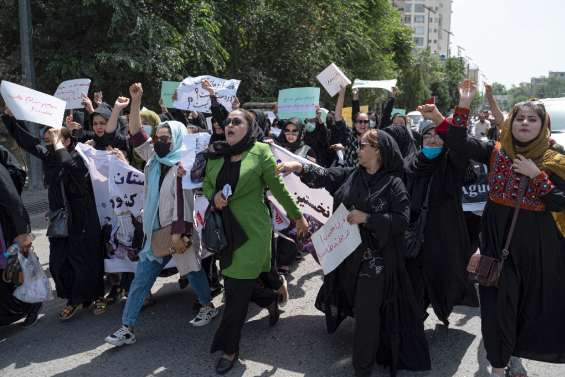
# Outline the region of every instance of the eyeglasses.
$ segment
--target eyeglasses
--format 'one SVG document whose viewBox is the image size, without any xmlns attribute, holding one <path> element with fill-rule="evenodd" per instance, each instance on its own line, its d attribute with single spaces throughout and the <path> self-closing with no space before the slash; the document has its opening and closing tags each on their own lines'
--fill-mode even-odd
<svg viewBox="0 0 565 377">
<path fill-rule="evenodd" d="M 356 123 L 363 124 L 368 124 L 371 122 L 368 120 L 357 120 Z"/>
<path fill-rule="evenodd" d="M 299 133 L 299 131 L 297 130 L 289 130 L 285 129 L 284 132 L 285 134 L 298 135 Z"/>
<path fill-rule="evenodd" d="M 228 118 L 225 120 L 225 124 L 226 126 L 230 124 L 231 124 L 235 126 L 239 126 L 243 124 L 243 120 L 239 118 Z"/>
</svg>

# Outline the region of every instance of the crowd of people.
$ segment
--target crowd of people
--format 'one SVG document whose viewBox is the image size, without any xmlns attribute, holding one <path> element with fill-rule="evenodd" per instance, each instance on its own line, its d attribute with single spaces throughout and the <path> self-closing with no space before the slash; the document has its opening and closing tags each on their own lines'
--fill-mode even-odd
<svg viewBox="0 0 565 377">
<path fill-rule="evenodd" d="M 243 108 L 236 99 L 230 112 L 219 103 L 213 85 L 205 80 L 201 86 L 212 97 L 210 114 L 161 107 L 159 113 L 144 108 L 142 83 L 131 84 L 128 97 L 118 97 L 113 106 L 104 102 L 101 93 L 83 99 L 84 109 L 71 112 L 61 129 L 46 128 L 39 139 L 6 108 L 1 119 L 19 146 L 42 161 L 51 214 L 67 214 L 68 233 L 49 237 L 49 268 L 58 297 L 67 301 L 58 318 L 66 322 L 82 309 L 90 308 L 99 316 L 112 304 L 127 296 L 120 327 L 104 339 L 116 347 L 136 342 L 135 326 L 142 308 L 155 302 L 150 290 L 158 277 L 172 273 L 165 268 L 173 258 L 178 266 L 180 288 L 190 285 L 197 298 L 197 315 L 189 322 L 194 326 L 207 326 L 220 312 L 211 300 L 223 292 L 222 317 L 211 344 L 211 352 L 222 351 L 214 370 L 219 374 L 228 373 L 238 358 L 242 332 L 250 301 L 268 310 L 269 325 L 274 326 L 280 317 L 279 305 L 289 300 L 286 276 L 306 254 L 302 247 L 310 234 L 310 224 L 284 183 L 284 175 L 295 174 L 310 188 L 325 188 L 334 199 L 334 210 L 343 204 L 349 212 L 346 221 L 359 227 L 362 243 L 336 268 L 325 276 L 314 306 L 324 313 L 328 332 L 333 334 L 345 318 L 354 317 L 353 364 L 356 376 L 369 376 L 376 362 L 389 367 L 392 376 L 400 369 L 429 371 L 432 367 L 423 324 L 430 308 L 447 327 L 454 306 L 480 307 L 484 343 L 494 376 L 527 376 L 520 358 L 565 364 L 565 278 L 565 217 L 565 157 L 550 136 L 550 119 L 542 103 L 533 100 L 517 104 L 506 117 L 498 108 L 488 84 L 486 94 L 491 111 L 480 111 L 476 122 L 471 121 L 470 106 L 478 88 L 470 80 L 459 84 L 460 103 L 447 118 L 431 103 L 418 108 L 425 119 L 415 127 L 406 116 L 394 112 L 396 88 L 377 112 L 361 113 L 358 89 L 352 92 L 352 128 L 343 119 L 346 86 L 339 92 L 334 112 L 319 108 L 312 119 L 270 119 L 260 110 Z M 98 217 L 88 166 L 74 147 L 83 142 L 98 150 L 108 152 L 145 173 L 143 215 L 133 219 L 138 263 L 135 273 L 105 273 L 104 260 L 109 239 Z M 27 174 L 4 147 L 0 151 L 0 245 L 3 250 L 16 243 L 25 256 L 33 247 L 29 218 L 20 197 Z M 16 257 L 0 253 L 0 326 L 24 319 L 24 326 L 35 325 L 42 305 L 24 303 L 11 295 L 21 282 Z M 220 252 L 206 253 L 193 217 L 196 196 L 206 196 L 212 211 L 221 219 L 226 245 Z M 183 136 L 200 132 L 210 132 L 210 143 L 198 159 L 203 189 L 183 190 L 182 177 L 194 173 L 181 164 Z M 472 167 L 475 162 L 487 165 L 490 190 L 484 212 L 464 213 L 461 188 L 476 179 Z M 270 191 L 289 217 L 295 236 L 274 234 L 266 192 Z M 493 259 L 495 284 L 469 280 L 470 262 L 479 248 L 482 262 Z M 276 162 L 269 146 L 274 143 L 308 162 Z M 166 242 L 166 253 L 161 253 L 161 242 Z M 207 127 L 206 116 L 211 116 L 211 128 Z"/>
</svg>

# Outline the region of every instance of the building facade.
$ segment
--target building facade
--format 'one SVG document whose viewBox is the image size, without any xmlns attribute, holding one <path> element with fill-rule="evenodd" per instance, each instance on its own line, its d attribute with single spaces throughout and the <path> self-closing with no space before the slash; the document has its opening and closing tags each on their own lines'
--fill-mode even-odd
<svg viewBox="0 0 565 377">
<path fill-rule="evenodd" d="M 436 53 L 443 57 L 450 57 L 449 45 L 451 26 L 452 0 L 392 0 L 392 4 L 400 11 L 403 23 L 411 27 L 414 31 L 414 42 L 417 49 L 424 49 L 429 48 L 432 53 Z"/>
</svg>

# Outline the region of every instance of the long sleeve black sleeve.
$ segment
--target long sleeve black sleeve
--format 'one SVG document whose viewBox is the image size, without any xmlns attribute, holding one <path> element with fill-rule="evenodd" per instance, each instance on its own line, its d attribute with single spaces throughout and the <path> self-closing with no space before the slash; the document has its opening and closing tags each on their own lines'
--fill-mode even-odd
<svg viewBox="0 0 565 377">
<path fill-rule="evenodd" d="M 40 139 L 34 136 L 23 122 L 15 120 L 17 119 L 4 114 L 2 117 L 3 122 L 11 135 L 19 146 L 27 152 L 44 161 L 48 156 L 48 150 L 41 144 Z"/>
<path fill-rule="evenodd" d="M 16 188 L 20 195 L 25 184 L 26 176 L 27 176 L 26 172 L 20 165 L 17 160 L 10 151 L 2 146 L 0 146 L 0 163 L 7 169 Z"/>
<path fill-rule="evenodd" d="M 211 96 L 211 106 L 212 118 L 217 121 L 221 126 L 227 118 L 229 113 L 228 112 L 223 105 L 221 105 L 218 101 L 216 96 Z"/>
<path fill-rule="evenodd" d="M 360 101 L 358 100 L 352 100 L 352 123 L 355 123 L 356 118 L 360 111 Z"/>
<path fill-rule="evenodd" d="M 458 154 L 460 159 L 471 159 L 481 163 L 488 164 L 492 152 L 495 144 L 490 141 L 486 142 L 475 138 L 468 135 L 465 127 L 459 127 L 450 125 L 444 138 L 446 147 Z"/>
<path fill-rule="evenodd" d="M 392 113 L 395 103 L 395 97 L 389 97 L 383 108 L 380 124 L 379 128 L 384 128 L 392 124 L 392 120 L 391 117 Z"/>
<path fill-rule="evenodd" d="M 20 234 L 29 233 L 31 230 L 29 216 L 24 206 L 16 187 L 13 183 L 8 170 L 2 165 L 0 165 L 0 207 L 4 208 L 7 215 L 11 221 L 10 225 L 14 232 L 14 236 Z M 11 239 L 6 241 L 11 242 Z"/>
<path fill-rule="evenodd" d="M 303 165 L 303 170 L 300 176 L 301 181 L 311 188 L 325 188 L 332 196 L 341 186 L 353 169 L 354 168 L 343 168 L 339 167 L 331 168 L 324 168 L 310 164 Z"/>
<path fill-rule="evenodd" d="M 546 205 L 546 209 L 553 212 L 560 212 L 565 210 L 565 181 L 558 176 L 553 174 L 548 177 L 554 187 L 546 194 L 539 197 L 544 203 Z"/>
</svg>

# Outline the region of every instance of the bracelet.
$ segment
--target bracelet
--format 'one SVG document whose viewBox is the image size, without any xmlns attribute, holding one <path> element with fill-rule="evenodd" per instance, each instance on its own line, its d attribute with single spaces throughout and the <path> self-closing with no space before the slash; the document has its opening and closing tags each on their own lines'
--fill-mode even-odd
<svg viewBox="0 0 565 377">
<path fill-rule="evenodd" d="M 453 125 L 456 126 L 461 127 L 465 127 L 467 124 L 470 111 L 470 109 L 457 106 L 455 109 L 453 117 Z"/>
</svg>

